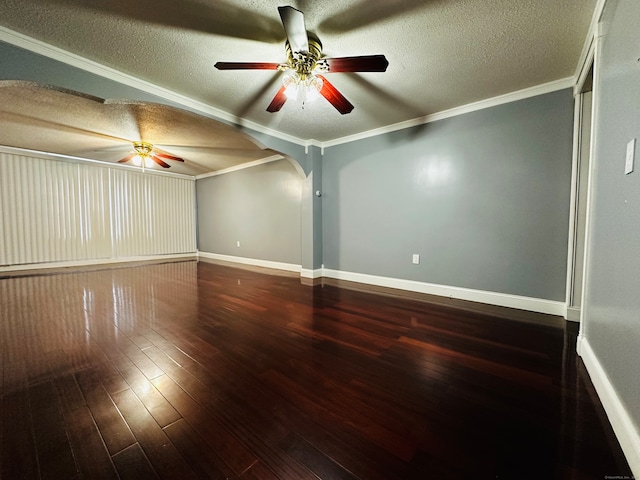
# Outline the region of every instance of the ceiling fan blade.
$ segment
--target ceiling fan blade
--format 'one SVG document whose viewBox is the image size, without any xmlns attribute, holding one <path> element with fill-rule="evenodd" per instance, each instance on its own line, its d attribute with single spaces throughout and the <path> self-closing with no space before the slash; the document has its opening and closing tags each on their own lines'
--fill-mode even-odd
<svg viewBox="0 0 640 480">
<path fill-rule="evenodd" d="M 384 55 L 370 55 L 368 56 L 340 57 L 341 58 L 326 58 L 329 68 L 328 73 L 341 72 L 385 72 L 389 64 L 389 62 Z"/>
<path fill-rule="evenodd" d="M 131 160 L 136 154 L 137 153 L 131 153 L 117 162 L 118 163 L 125 163 Z"/>
<path fill-rule="evenodd" d="M 154 153 L 152 153 L 149 157 L 156 163 L 162 167 L 165 168 L 170 168 L 170 165 L 165 162 L 156 156 L 158 155 Z"/>
<path fill-rule="evenodd" d="M 287 98 L 285 94 L 285 88 L 283 85 L 278 91 L 274 97 L 272 101 L 267 108 L 267 111 L 272 113 L 277 112 L 281 109 L 285 102 L 286 102 Z"/>
<path fill-rule="evenodd" d="M 342 115 L 350 113 L 353 110 L 354 106 L 324 77 L 320 75 L 317 76 L 322 80 L 322 87 L 320 90 L 320 94 L 328 100 Z"/>
<path fill-rule="evenodd" d="M 278 7 L 278 9 L 292 52 L 308 52 L 309 50 L 308 39 L 303 12 L 289 6 L 284 6 L 282 7 Z"/>
<path fill-rule="evenodd" d="M 180 162 L 184 162 L 184 159 L 181 158 L 173 155 L 157 151 L 155 151 L 154 154 L 155 156 L 166 159 Z"/>
<path fill-rule="evenodd" d="M 276 70 L 282 65 L 278 63 L 264 62 L 218 62 L 213 66 L 220 70 Z"/>
</svg>

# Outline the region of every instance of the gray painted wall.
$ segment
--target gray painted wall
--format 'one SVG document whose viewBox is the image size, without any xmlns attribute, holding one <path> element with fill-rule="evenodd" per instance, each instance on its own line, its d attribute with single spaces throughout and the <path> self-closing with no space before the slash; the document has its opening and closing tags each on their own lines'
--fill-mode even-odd
<svg viewBox="0 0 640 480">
<path fill-rule="evenodd" d="M 323 256 L 325 268 L 560 301 L 565 301 L 566 268 L 573 129 L 573 98 L 570 90 L 564 90 L 431 123 L 421 126 L 326 149 L 323 164 Z M 420 254 L 420 265 L 411 264 L 413 253 Z"/>
<path fill-rule="evenodd" d="M 196 181 L 198 212 L 198 247 L 200 251 L 212 253 L 301 265 L 301 196 L 304 181 L 289 161 L 281 160 L 229 173 L 201 179 Z"/>
<path fill-rule="evenodd" d="M 640 3 L 636 0 L 609 0 L 605 8 L 602 46 L 598 53 L 597 72 L 599 79 L 594 87 L 596 102 L 595 133 L 595 153 L 587 251 L 586 288 L 583 300 L 584 320 L 582 331 L 633 421 L 636 431 L 640 431 L 640 165 L 640 143 L 636 144 L 635 171 L 629 175 L 624 175 L 626 144 L 633 138 L 640 140 L 640 56 Z"/>
<path fill-rule="evenodd" d="M 322 156 L 320 148 L 316 147 L 310 147 L 309 152 L 309 157 L 311 158 L 312 174 L 311 181 L 312 187 L 311 194 L 313 209 L 313 257 L 312 268 L 317 269 L 321 268 L 323 261 L 323 256 L 322 243 L 323 239 L 322 226 L 323 221 L 322 196 L 323 187 L 322 184 Z M 316 194 L 320 191 L 320 197 Z"/>
</svg>

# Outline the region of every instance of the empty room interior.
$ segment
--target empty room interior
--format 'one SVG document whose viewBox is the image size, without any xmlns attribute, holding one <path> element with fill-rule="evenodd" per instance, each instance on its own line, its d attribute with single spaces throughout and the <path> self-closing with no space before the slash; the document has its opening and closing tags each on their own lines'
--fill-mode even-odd
<svg viewBox="0 0 640 480">
<path fill-rule="evenodd" d="M 372 0 L 271 2 L 195 0 L 173 1 L 3 0 L 0 6 L 0 479 L 363 479 L 640 479 L 640 164 L 640 3 L 635 0 Z"/>
</svg>

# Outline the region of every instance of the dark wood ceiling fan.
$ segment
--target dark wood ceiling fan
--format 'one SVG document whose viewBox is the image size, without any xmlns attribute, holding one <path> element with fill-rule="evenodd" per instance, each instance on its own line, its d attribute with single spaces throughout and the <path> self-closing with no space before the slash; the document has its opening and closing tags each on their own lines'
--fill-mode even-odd
<svg viewBox="0 0 640 480">
<path fill-rule="evenodd" d="M 118 163 L 125 163 L 133 160 L 134 165 L 150 168 L 153 162 L 164 168 L 170 168 L 171 165 L 165 162 L 165 160 L 184 162 L 184 159 L 160 150 L 156 148 L 151 144 L 147 142 L 133 142 L 133 146 L 134 152 L 119 160 Z"/>
<path fill-rule="evenodd" d="M 289 6 L 278 7 L 287 38 L 285 46 L 287 57 L 287 63 L 253 62 L 216 62 L 215 67 L 220 70 L 275 70 L 285 72 L 283 84 L 267 108 L 272 113 L 280 110 L 288 98 L 302 96 L 303 103 L 310 100 L 314 97 L 321 96 L 328 100 L 341 114 L 350 113 L 354 107 L 322 74 L 342 72 L 385 72 L 389 63 L 384 55 L 375 55 L 331 58 L 323 57 L 321 41 L 315 36 L 307 32 L 303 12 Z"/>
</svg>

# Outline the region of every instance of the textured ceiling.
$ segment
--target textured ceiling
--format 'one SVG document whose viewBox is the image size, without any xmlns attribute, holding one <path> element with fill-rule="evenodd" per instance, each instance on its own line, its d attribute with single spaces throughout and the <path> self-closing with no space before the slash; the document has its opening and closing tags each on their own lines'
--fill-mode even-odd
<svg viewBox="0 0 640 480">
<path fill-rule="evenodd" d="M 30 82 L 14 81 L 0 81 L 0 145 L 22 148 L 108 162 L 117 162 L 133 152 L 132 142 L 143 140 L 164 152 L 183 158 L 184 162 L 166 160 L 172 173 L 195 175 L 231 168 L 243 163 L 282 157 L 275 151 L 262 148 L 237 129 L 206 117 L 169 106 L 123 100 L 106 100 L 61 89 L 46 87 Z M 152 169 L 163 170 L 159 165 L 152 164 Z"/>
<path fill-rule="evenodd" d="M 243 119 L 304 140 L 328 141 L 420 117 L 574 75 L 597 0 L 350 0 L 296 1 L 287 3 L 305 12 L 306 28 L 320 37 L 326 56 L 385 54 L 390 64 L 386 73 L 330 73 L 330 80 L 356 107 L 352 113 L 342 116 L 323 98 L 303 108 L 290 100 L 278 114 L 264 111 L 281 83 L 274 71 L 217 71 L 213 65 L 218 61 L 255 61 L 284 62 L 284 33 L 276 7 L 284 2 L 256 0 L 102 0 L 1 0 L 0 5 L 0 25 L 187 96 L 228 113 L 241 123 Z"/>
</svg>

